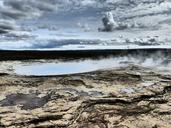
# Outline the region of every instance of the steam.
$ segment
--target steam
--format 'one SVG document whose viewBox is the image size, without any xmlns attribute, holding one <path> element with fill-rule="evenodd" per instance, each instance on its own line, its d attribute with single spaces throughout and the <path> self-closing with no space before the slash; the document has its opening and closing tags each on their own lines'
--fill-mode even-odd
<svg viewBox="0 0 171 128">
<path fill-rule="evenodd" d="M 136 55 L 136 54 L 121 56 L 115 56 L 107 58 L 95 59 L 97 60 L 92 59 L 80 60 L 64 61 L 54 60 L 44 61 L 44 60 L 37 62 L 31 62 L 33 63 L 28 62 L 24 62 L 20 63 L 20 62 L 13 67 L 14 71 L 16 74 L 25 75 L 58 75 L 69 74 L 78 73 L 89 72 L 99 70 L 121 69 L 127 69 L 129 70 L 138 72 L 139 70 L 144 71 L 148 70 L 151 71 L 168 74 L 171 73 L 171 68 L 170 70 L 171 62 L 170 55 L 166 55 L 165 53 L 159 51 L 159 52 L 152 54 L 146 54 L 146 57 L 142 54 Z"/>
</svg>

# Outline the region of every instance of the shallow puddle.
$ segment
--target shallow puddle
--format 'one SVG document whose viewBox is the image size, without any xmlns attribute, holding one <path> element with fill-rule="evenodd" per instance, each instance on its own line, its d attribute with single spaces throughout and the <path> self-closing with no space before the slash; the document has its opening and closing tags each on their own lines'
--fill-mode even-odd
<svg viewBox="0 0 171 128">
<path fill-rule="evenodd" d="M 23 94 L 20 93 L 16 94 L 12 94 L 7 96 L 4 100 L 0 101 L 0 105 L 1 107 L 8 106 L 12 106 L 21 105 L 21 108 L 24 109 L 33 109 L 41 107 L 46 104 L 49 100 L 50 99 L 48 95 L 41 98 L 36 96 L 35 94 Z"/>
</svg>

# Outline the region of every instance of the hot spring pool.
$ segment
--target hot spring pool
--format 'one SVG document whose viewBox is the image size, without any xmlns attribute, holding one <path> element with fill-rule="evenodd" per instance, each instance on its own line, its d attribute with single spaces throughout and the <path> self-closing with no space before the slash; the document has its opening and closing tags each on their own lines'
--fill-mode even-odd
<svg viewBox="0 0 171 128">
<path fill-rule="evenodd" d="M 163 71 L 164 72 L 168 71 L 169 73 L 171 70 L 171 60 L 169 60 L 166 58 L 155 58 L 151 57 L 143 58 L 130 57 L 124 56 L 126 57 L 112 57 L 103 59 L 95 60 L 92 59 L 67 61 L 57 61 L 55 62 L 54 60 L 49 62 L 45 61 L 35 62 L 25 62 L 19 63 L 14 66 L 13 65 L 14 73 L 18 75 L 22 75 L 31 76 L 29 75 L 37 76 L 56 75 L 61 75 L 72 74 L 81 73 L 90 72 L 98 70 L 104 70 L 106 69 L 126 67 L 132 65 L 154 69 Z"/>
</svg>

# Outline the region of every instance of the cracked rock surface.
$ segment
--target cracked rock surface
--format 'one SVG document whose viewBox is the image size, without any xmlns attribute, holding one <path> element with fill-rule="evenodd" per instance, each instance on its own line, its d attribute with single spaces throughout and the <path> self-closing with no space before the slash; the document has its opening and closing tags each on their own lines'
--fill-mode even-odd
<svg viewBox="0 0 171 128">
<path fill-rule="evenodd" d="M 104 70 L 72 75 L 35 77 L 31 76 L 24 76 L 1 74 L 0 79 L 0 127 L 9 128 L 54 128 L 120 128 L 170 128 L 171 126 L 171 75 L 152 71 L 152 70 L 134 66 L 129 66 L 129 67 L 117 69 Z"/>
</svg>

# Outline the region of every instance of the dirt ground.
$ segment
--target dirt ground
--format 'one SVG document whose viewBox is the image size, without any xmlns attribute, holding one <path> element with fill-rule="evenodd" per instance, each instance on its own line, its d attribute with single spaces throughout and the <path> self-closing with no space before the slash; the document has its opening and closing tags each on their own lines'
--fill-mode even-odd
<svg viewBox="0 0 171 128">
<path fill-rule="evenodd" d="M 129 67 L 117 69 L 104 70 L 72 75 L 35 77 L 36 76 L 22 76 L 3 73 L 0 74 L 0 127 L 15 128 L 171 128 L 171 75 L 167 75 L 144 68 L 135 66 L 129 66 Z"/>
</svg>

